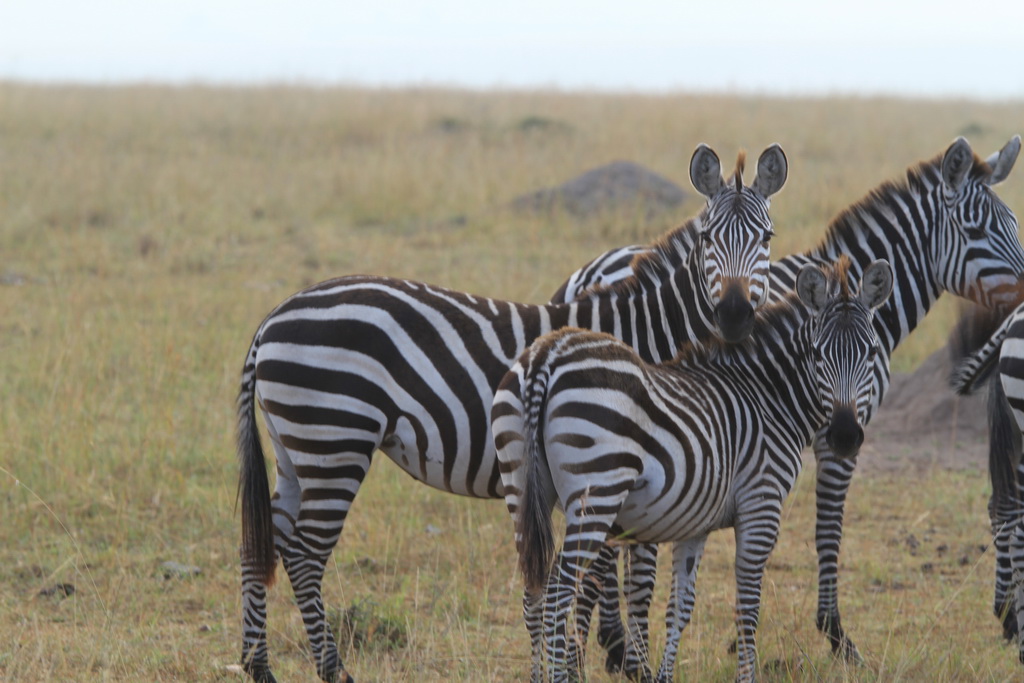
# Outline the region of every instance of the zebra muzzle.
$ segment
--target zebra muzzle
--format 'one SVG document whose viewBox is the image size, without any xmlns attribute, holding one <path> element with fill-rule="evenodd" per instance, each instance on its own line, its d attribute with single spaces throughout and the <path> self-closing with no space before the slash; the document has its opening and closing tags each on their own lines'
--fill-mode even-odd
<svg viewBox="0 0 1024 683">
<path fill-rule="evenodd" d="M 835 456 L 843 458 L 856 456 L 864 440 L 864 431 L 858 421 L 855 411 L 849 407 L 840 407 L 834 412 L 826 433 L 826 441 Z"/>
<path fill-rule="evenodd" d="M 737 282 L 731 282 L 726 288 L 723 296 L 714 311 L 714 318 L 720 334 L 724 341 L 728 343 L 737 343 L 746 339 L 750 334 L 753 328 L 754 318 L 754 308 L 750 301 L 744 288 Z"/>
</svg>

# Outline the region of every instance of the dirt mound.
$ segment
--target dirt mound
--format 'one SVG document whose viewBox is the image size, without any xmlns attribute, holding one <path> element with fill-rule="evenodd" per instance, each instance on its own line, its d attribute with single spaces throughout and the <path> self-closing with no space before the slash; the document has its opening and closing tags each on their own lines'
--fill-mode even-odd
<svg viewBox="0 0 1024 683">
<path fill-rule="evenodd" d="M 923 466 L 937 466 L 957 469 L 987 467 L 987 388 L 972 396 L 959 398 L 949 387 L 948 378 L 951 370 L 950 351 L 943 347 L 931 355 L 913 373 L 894 373 L 889 390 L 878 413 L 866 430 L 866 441 L 859 458 L 858 469 L 874 468 L 887 470 Z"/>
<path fill-rule="evenodd" d="M 519 211 L 538 213 L 561 209 L 579 218 L 589 218 L 599 213 L 639 209 L 649 219 L 679 206 L 689 196 L 680 186 L 634 162 L 626 161 L 616 161 L 591 170 L 556 187 L 546 188 L 517 197 L 512 202 L 512 207 Z"/>
</svg>

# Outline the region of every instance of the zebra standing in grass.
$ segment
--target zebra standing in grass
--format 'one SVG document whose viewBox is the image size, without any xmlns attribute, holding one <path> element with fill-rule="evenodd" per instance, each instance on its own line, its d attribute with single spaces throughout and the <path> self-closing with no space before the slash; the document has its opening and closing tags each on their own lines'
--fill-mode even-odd
<svg viewBox="0 0 1024 683">
<path fill-rule="evenodd" d="M 888 263 L 880 260 L 866 268 L 858 297 L 851 294 L 845 258 L 833 270 L 807 264 L 798 274 L 795 295 L 762 310 L 749 341 L 730 346 L 714 341 L 685 350 L 664 366 L 645 363 L 634 351 L 609 335 L 573 329 L 559 330 L 534 341 L 500 383 L 492 409 L 492 429 L 526 585 L 524 608 L 533 650 L 532 680 L 541 681 L 541 649 L 547 656 L 547 674 L 552 681 L 574 678 L 583 671 L 582 639 L 571 633 L 568 616 L 585 577 L 609 541 L 673 542 L 673 585 L 666 650 L 657 681 L 672 681 L 679 639 L 692 614 L 697 569 L 708 533 L 718 528 L 735 527 L 739 680 L 754 679 L 755 643 L 763 570 L 779 533 L 782 505 L 801 469 L 801 453 L 824 423 L 827 442 L 839 457 L 855 456 L 863 440 L 862 423 L 873 400 L 876 356 L 880 345 L 871 317 L 892 291 L 893 273 Z M 552 508 L 557 504 L 564 511 L 567 525 L 562 550 L 553 569 Z M 637 672 L 644 681 L 651 678 L 642 652 L 643 671 Z"/>
<path fill-rule="evenodd" d="M 941 156 L 908 169 L 905 182 L 886 182 L 840 213 L 831 223 L 821 244 L 801 254 L 795 254 L 771 263 L 771 297 L 781 297 L 793 289 L 796 273 L 807 263 L 830 263 L 843 253 L 850 256 L 855 276 L 876 259 L 883 258 L 893 263 L 896 275 L 893 295 L 879 311 L 874 323 L 884 348 L 876 367 L 876 397 L 868 418 L 874 413 L 888 386 L 887 363 L 895 348 L 912 332 L 946 289 L 987 309 L 1015 302 L 1020 279 L 1024 274 L 1024 252 L 1019 241 L 1017 219 L 992 188 L 1009 176 L 1020 150 L 1020 136 L 1016 136 L 985 161 L 977 157 L 966 140 L 958 137 Z M 814 443 L 817 464 L 816 503 L 817 507 L 816 538 L 819 580 L 816 625 L 829 639 L 833 653 L 851 661 L 861 661 L 861 656 L 841 625 L 838 601 L 838 557 L 842 536 L 845 501 L 856 465 L 856 458 L 835 458 L 821 433 Z M 653 578 L 654 551 L 636 553 L 630 571 Z M 597 271 L 589 282 L 573 276 L 577 289 L 565 295 L 581 294 L 587 285 L 608 286 L 614 274 Z M 641 611 L 644 607 L 630 599 L 626 609 Z M 613 251 L 598 259 L 614 263 Z M 643 603 L 642 594 L 635 601 Z"/>
<path fill-rule="evenodd" d="M 1000 620 L 1007 640 L 1018 639 L 1019 657 L 1024 664 L 1024 628 L 1024 551 L 1024 473 L 1021 460 L 1021 451 L 1024 440 L 1024 303 L 1005 317 L 978 309 L 965 313 L 950 341 L 955 361 L 951 384 L 956 393 L 969 394 L 986 382 L 994 371 L 998 370 L 998 379 L 991 382 L 988 404 L 989 422 L 989 470 L 993 489 L 989 509 L 996 552 L 996 569 L 993 611 Z"/>
<path fill-rule="evenodd" d="M 503 497 L 490 429 L 490 407 L 497 384 L 527 345 L 540 335 L 560 327 L 577 326 L 615 334 L 652 362 L 670 359 L 682 344 L 718 333 L 729 342 L 743 340 L 753 326 L 754 310 L 765 301 L 772 225 L 768 212 L 770 199 L 785 183 L 789 166 L 778 144 L 761 154 L 752 186 L 742 185 L 743 154 L 730 181 L 724 180 L 717 155 L 702 144 L 691 157 L 690 180 L 709 201 L 701 214 L 669 234 L 635 266 L 636 275 L 571 304 L 541 306 L 509 303 L 408 281 L 357 275 L 317 284 L 287 299 L 266 318 L 254 336 L 243 370 L 238 429 L 242 523 L 243 667 L 257 681 L 273 681 L 266 645 L 266 588 L 272 583 L 277 559 L 281 557 L 297 598 L 320 678 L 349 680 L 324 614 L 320 588 L 327 560 L 341 534 L 348 510 L 378 448 L 415 479 L 444 491 L 481 498 Z M 277 483 L 272 499 L 255 413 L 258 402 L 277 457 Z"/>
</svg>

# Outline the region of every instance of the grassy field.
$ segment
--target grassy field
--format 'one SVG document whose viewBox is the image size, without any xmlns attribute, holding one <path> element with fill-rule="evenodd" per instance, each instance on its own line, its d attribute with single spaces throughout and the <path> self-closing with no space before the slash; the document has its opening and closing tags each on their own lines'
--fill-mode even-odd
<svg viewBox="0 0 1024 683">
<path fill-rule="evenodd" d="M 687 167 L 697 142 L 712 144 L 728 167 L 741 146 L 753 155 L 777 140 L 790 158 L 790 181 L 773 202 L 775 256 L 813 245 L 834 213 L 918 160 L 933 157 L 962 133 L 984 157 L 1022 129 L 1024 103 L 568 94 L 270 88 L 260 90 L 0 86 L 0 436 L 0 680 L 233 680 L 240 647 L 234 413 L 239 371 L 252 334 L 264 315 L 289 293 L 332 275 L 359 272 L 395 275 L 522 301 L 542 302 L 571 270 L 606 248 L 653 238 L 701 208 L 696 199 L 657 221 L 614 214 L 583 223 L 562 215 L 526 217 L 503 208 L 514 197 L 616 159 L 633 160 L 688 187 Z M 1018 680 L 1022 672 L 990 613 L 993 562 L 986 519 L 987 479 L 981 470 L 858 477 L 851 492 L 841 569 L 844 621 L 869 663 L 852 671 L 832 660 L 813 623 L 816 594 L 813 471 L 805 472 L 787 503 L 784 531 L 766 578 L 760 642 L 766 680 Z M 359 617 L 343 659 L 358 680 L 522 680 L 529 667 L 510 525 L 502 503 L 452 498 L 417 484 L 383 458 L 363 486 L 324 584 L 329 608 Z M 713 536 L 702 566 L 694 622 L 683 638 L 680 673 L 705 681 L 733 677 L 731 534 Z M 271 659 L 282 681 L 314 678 L 298 613 L 283 582 L 270 594 Z M 944 342 L 956 308 L 946 299 L 897 354 L 897 369 L 908 370 Z M 1014 209 L 1024 206 L 1024 170 L 1018 169 L 998 191 Z M 165 576 L 167 560 L 198 568 L 196 576 Z M 596 646 L 590 661 L 593 680 L 604 679 Z M 659 653 L 664 632 L 656 615 L 653 647 Z"/>
</svg>

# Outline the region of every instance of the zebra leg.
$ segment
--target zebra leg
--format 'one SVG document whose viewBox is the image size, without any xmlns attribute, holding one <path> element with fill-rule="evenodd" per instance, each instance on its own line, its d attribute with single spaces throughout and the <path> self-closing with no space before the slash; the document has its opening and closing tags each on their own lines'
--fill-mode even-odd
<svg viewBox="0 0 1024 683">
<path fill-rule="evenodd" d="M 258 683 L 272 683 L 276 681 L 269 666 L 266 630 L 267 613 L 266 604 L 267 585 L 253 575 L 252 569 L 242 562 L 243 642 L 241 662 L 244 670 Z M 271 499 L 271 510 L 274 527 L 275 554 L 279 558 L 291 537 L 299 507 L 300 491 L 295 469 L 287 450 L 283 447 L 273 422 L 264 415 L 266 426 L 275 450 L 277 475 L 274 492 Z"/>
<path fill-rule="evenodd" d="M 757 659 L 756 646 L 756 631 L 758 626 L 762 584 L 765 565 L 778 537 L 781 517 L 781 499 L 767 497 L 758 501 L 751 511 L 738 515 L 735 528 L 736 546 L 735 557 L 737 648 L 738 658 L 737 681 L 753 681 L 756 676 Z"/>
<path fill-rule="evenodd" d="M 605 667 L 606 672 L 613 674 L 622 672 L 624 664 L 626 635 L 621 617 L 620 598 L 620 588 L 618 580 L 618 561 L 620 556 L 619 547 L 609 545 L 601 552 L 609 554 L 608 566 L 604 573 L 603 589 L 599 603 L 599 621 L 598 642 L 607 652 Z"/>
<path fill-rule="evenodd" d="M 1024 633 L 1024 515 L 1015 524 L 1010 546 L 1010 552 L 1013 569 L 1013 581 L 1015 601 L 1014 608 L 1018 642 L 1018 654 L 1020 662 L 1024 665 L 1024 636 L 1020 635 Z"/>
<path fill-rule="evenodd" d="M 607 536 L 622 500 L 603 506 L 601 511 L 608 510 L 608 514 L 594 514 L 593 509 L 577 499 L 565 512 L 568 523 L 562 550 L 548 579 L 545 598 L 543 624 L 548 679 L 553 682 L 583 679 L 585 666 L 585 643 L 578 632 L 569 632 L 570 615 L 582 592 L 585 578 L 606 544 Z"/>
<path fill-rule="evenodd" d="M 371 462 L 371 455 L 353 452 L 339 455 L 305 457 L 296 467 L 301 495 L 298 513 L 288 545 L 282 550 L 281 555 L 301 613 L 319 677 L 329 683 L 354 681 L 344 669 L 333 634 L 328 624 L 322 600 L 322 581 L 327 561 L 341 535 L 349 508 L 357 493 Z"/>
<path fill-rule="evenodd" d="M 674 678 L 674 671 L 681 635 L 691 619 L 695 598 L 695 586 L 697 573 L 707 536 L 675 543 L 673 549 L 673 581 L 667 621 L 666 647 L 658 673 L 657 679 L 658 683 L 670 683 Z"/>
<path fill-rule="evenodd" d="M 1011 540 L 1014 534 L 1016 518 L 995 509 L 994 499 L 990 498 L 989 509 L 995 553 L 995 571 L 993 613 L 1002 624 L 1003 636 L 1007 641 L 1014 641 L 1018 632 L 1018 628 L 1012 588 L 1014 571 L 1011 561 Z"/>
<path fill-rule="evenodd" d="M 577 600 L 575 612 L 576 631 L 579 642 L 587 642 L 593 613 L 595 607 L 605 594 L 604 583 L 608 574 L 616 571 L 615 561 L 617 556 L 615 549 L 611 546 L 605 545 L 600 551 L 595 561 L 589 568 L 581 583 L 581 590 Z"/>
<path fill-rule="evenodd" d="M 524 590 L 523 605 L 524 621 L 531 640 L 531 683 L 541 683 L 543 679 L 541 666 L 543 653 L 543 608 L 545 595 L 542 591 L 532 595 L 529 591 Z"/>
<path fill-rule="evenodd" d="M 266 593 L 267 587 L 262 581 L 253 577 L 251 569 L 243 562 L 242 571 L 243 641 L 241 662 L 244 670 L 257 683 L 276 683 L 276 679 L 270 670 L 266 634 Z"/>
<path fill-rule="evenodd" d="M 652 680 L 649 650 L 649 609 L 654 587 L 657 561 L 657 544 L 636 544 L 628 546 L 625 574 L 624 593 L 626 598 L 628 635 L 622 673 L 632 680 L 647 681 Z"/>
<path fill-rule="evenodd" d="M 818 557 L 819 587 L 816 624 L 818 629 L 828 637 L 834 655 L 841 656 L 844 660 L 856 663 L 863 663 L 863 659 L 856 647 L 842 628 L 838 604 L 838 558 L 842 538 L 845 501 L 856 464 L 856 458 L 838 459 L 830 453 L 823 436 L 820 432 L 814 444 L 817 461 L 816 500 L 816 545 Z"/>
</svg>

